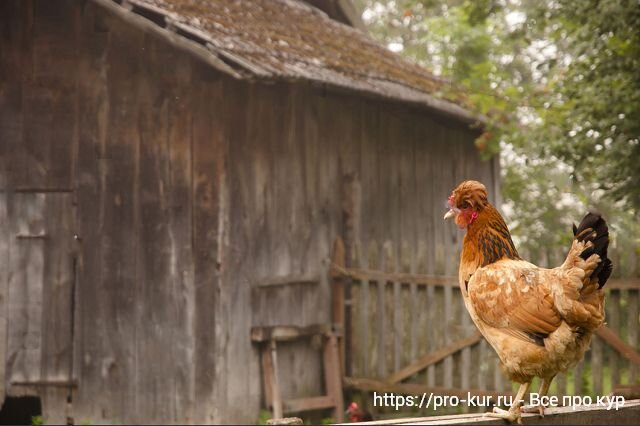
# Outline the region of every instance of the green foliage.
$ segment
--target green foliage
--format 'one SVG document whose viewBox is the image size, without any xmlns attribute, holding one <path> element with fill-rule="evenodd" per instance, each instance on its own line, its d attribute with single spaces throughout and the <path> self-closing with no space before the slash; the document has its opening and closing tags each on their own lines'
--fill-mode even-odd
<svg viewBox="0 0 640 426">
<path fill-rule="evenodd" d="M 565 247 L 571 238 L 570 223 L 579 220 L 589 206 L 602 211 L 610 222 L 618 251 L 635 257 L 640 240 L 640 101 L 640 8 L 636 0 L 587 0 L 579 2 L 567 0 L 360 0 L 365 21 L 373 36 L 430 69 L 464 87 L 477 111 L 489 117 L 488 129 L 475 143 L 485 158 L 501 152 L 506 216 L 520 245 L 531 252 L 534 258 L 549 247 Z M 630 259 L 622 269 L 629 269 L 636 262 Z"/>
<path fill-rule="evenodd" d="M 44 424 L 42 416 L 32 416 L 31 418 L 31 422 L 32 426 L 41 426 Z"/>
<path fill-rule="evenodd" d="M 259 413 L 258 419 L 256 424 L 259 425 L 267 425 L 267 421 L 272 418 L 272 414 L 270 411 L 262 409 Z"/>
</svg>

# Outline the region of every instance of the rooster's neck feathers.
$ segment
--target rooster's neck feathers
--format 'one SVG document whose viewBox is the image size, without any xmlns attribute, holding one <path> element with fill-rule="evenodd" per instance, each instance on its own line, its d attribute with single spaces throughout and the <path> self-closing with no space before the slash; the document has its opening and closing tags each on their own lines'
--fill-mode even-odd
<svg viewBox="0 0 640 426">
<path fill-rule="evenodd" d="M 462 262 L 466 263 L 474 269 L 488 265 L 504 258 L 515 259 L 521 259 L 517 252 L 506 224 L 504 220 L 500 214 L 491 204 L 487 204 L 479 213 L 477 218 L 468 228 L 464 240 L 462 254 Z"/>
</svg>

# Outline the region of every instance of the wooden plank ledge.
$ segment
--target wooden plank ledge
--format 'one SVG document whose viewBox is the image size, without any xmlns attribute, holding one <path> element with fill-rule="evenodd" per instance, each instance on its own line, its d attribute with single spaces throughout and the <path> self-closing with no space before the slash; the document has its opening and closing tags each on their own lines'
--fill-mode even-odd
<svg viewBox="0 0 640 426">
<path fill-rule="evenodd" d="M 376 270 L 351 268 L 347 268 L 333 262 L 331 265 L 331 274 L 334 278 L 343 277 L 351 278 L 356 281 L 373 281 L 391 283 L 396 282 L 407 285 L 414 284 L 421 286 L 445 286 L 458 288 L 458 277 L 450 276 L 433 275 L 402 273 L 384 272 Z"/>
<path fill-rule="evenodd" d="M 538 425 L 568 425 L 572 424 L 589 425 L 636 425 L 640 416 L 640 399 L 626 400 L 624 407 L 617 410 L 613 409 L 609 410 L 602 406 L 554 407 L 546 409 L 544 419 L 536 414 L 530 414 L 526 413 L 522 415 L 523 424 Z M 453 415 L 409 418 L 402 418 L 358 423 L 358 425 L 431 425 L 454 424 L 465 424 L 476 423 L 484 425 L 507 425 L 508 423 L 500 419 L 486 417 L 482 414 L 464 414 L 460 415 Z"/>
<path fill-rule="evenodd" d="M 251 330 L 251 340 L 255 342 L 263 342 L 272 340 L 279 341 L 288 341 L 297 339 L 303 337 L 307 337 L 317 335 L 328 335 L 333 330 L 329 324 L 319 324 L 305 327 L 289 326 L 254 327 Z"/>
<path fill-rule="evenodd" d="M 373 379 L 365 378 L 343 377 L 343 385 L 348 388 L 369 391 L 373 391 L 382 393 L 389 392 L 406 395 L 420 395 L 424 393 L 432 393 L 436 395 L 447 395 L 456 396 L 460 398 L 465 398 L 470 394 L 474 396 L 491 396 L 496 400 L 499 395 L 509 396 L 513 394 L 506 392 L 502 392 L 487 390 L 438 387 L 414 383 L 388 383 Z"/>
</svg>

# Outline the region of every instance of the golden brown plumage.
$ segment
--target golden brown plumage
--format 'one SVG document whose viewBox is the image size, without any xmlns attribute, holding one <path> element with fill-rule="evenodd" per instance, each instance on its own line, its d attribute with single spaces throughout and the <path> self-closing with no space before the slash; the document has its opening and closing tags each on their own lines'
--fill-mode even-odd
<svg viewBox="0 0 640 426">
<path fill-rule="evenodd" d="M 504 220 L 497 210 L 488 202 L 486 188 L 477 181 L 464 181 L 457 187 L 449 198 L 450 209 L 445 218 L 454 216 L 457 226 L 467 229 L 463 244 L 459 273 L 459 279 L 464 302 L 475 324 L 499 356 L 504 370 L 511 379 L 522 384 L 515 401 L 522 399 L 534 377 L 543 378 L 540 393 L 546 393 L 551 381 L 556 374 L 574 366 L 580 361 L 589 345 L 593 331 L 604 321 L 604 294 L 602 288 L 611 272 L 611 261 L 607 258 L 608 232 L 606 222 L 598 215 L 589 213 L 574 231 L 575 238 L 565 261 L 561 266 L 551 269 L 541 268 L 520 258 L 516 250 Z M 512 421 L 520 419 L 520 408 L 518 402 L 508 411 L 496 409 L 492 415 Z"/>
</svg>

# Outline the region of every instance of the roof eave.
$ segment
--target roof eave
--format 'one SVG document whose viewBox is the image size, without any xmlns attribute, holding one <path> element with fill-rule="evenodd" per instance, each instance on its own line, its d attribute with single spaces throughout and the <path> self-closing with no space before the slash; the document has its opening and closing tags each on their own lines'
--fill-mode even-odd
<svg viewBox="0 0 640 426">
<path fill-rule="evenodd" d="M 487 118 L 483 115 L 476 114 L 452 102 L 437 98 L 429 94 L 396 83 L 376 81 L 374 86 L 371 81 L 358 82 L 348 79 L 349 84 L 343 82 L 309 78 L 294 79 L 271 75 L 260 75 L 254 67 L 223 54 L 211 44 L 206 34 L 200 34 L 198 30 L 179 25 L 174 25 L 170 12 L 131 0 L 123 0 L 121 5 L 112 0 L 91 0 L 96 4 L 131 24 L 147 32 L 155 34 L 165 39 L 172 45 L 195 56 L 218 71 L 240 80 L 307 82 L 313 85 L 318 85 L 331 89 L 356 93 L 362 96 L 402 102 L 429 109 L 455 120 L 471 126 L 484 127 L 487 123 Z M 162 26 L 136 12 L 142 9 L 149 13 L 155 13 L 164 16 L 165 26 Z M 386 85 L 390 90 L 383 90 Z M 188 32 L 189 37 L 182 35 Z"/>
</svg>

